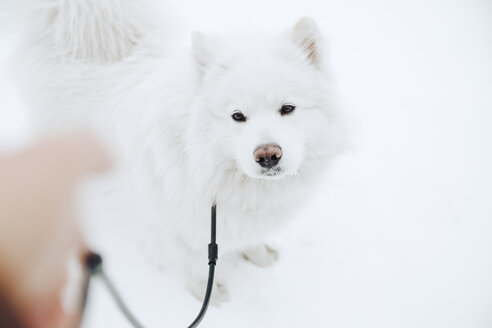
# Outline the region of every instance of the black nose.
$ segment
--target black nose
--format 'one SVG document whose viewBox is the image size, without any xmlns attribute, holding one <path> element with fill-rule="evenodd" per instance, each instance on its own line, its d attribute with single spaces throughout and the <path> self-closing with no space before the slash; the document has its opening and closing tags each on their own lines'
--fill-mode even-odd
<svg viewBox="0 0 492 328">
<path fill-rule="evenodd" d="M 269 145 L 265 145 L 257 147 L 254 153 L 255 160 L 260 166 L 268 168 L 272 168 L 273 166 L 277 165 L 281 158 L 282 152 L 281 148 L 277 145 L 271 144 L 267 144 Z"/>
</svg>

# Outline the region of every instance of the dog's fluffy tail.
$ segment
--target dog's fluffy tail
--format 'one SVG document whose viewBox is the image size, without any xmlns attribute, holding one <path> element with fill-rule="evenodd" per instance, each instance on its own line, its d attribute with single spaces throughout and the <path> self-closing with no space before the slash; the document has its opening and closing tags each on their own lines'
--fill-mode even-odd
<svg viewBox="0 0 492 328">
<path fill-rule="evenodd" d="M 168 37 L 173 29 L 169 28 L 170 18 L 168 14 L 164 15 L 164 11 L 161 4 L 154 0 L 2 0 L 2 26 L 12 28 L 23 33 L 22 38 L 31 46 L 36 45 L 49 48 L 50 53 L 61 57 L 67 60 L 77 60 L 92 62 L 114 62 L 126 57 L 139 50 L 149 40 L 159 40 L 156 34 L 163 37 Z M 155 51 L 155 45 L 150 47 Z"/>
</svg>

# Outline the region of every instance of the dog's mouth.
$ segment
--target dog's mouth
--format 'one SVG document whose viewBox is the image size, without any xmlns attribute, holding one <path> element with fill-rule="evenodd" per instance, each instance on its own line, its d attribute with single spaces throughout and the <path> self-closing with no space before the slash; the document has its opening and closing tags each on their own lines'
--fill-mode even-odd
<svg viewBox="0 0 492 328">
<path fill-rule="evenodd" d="M 280 167 L 274 167 L 272 168 L 262 168 L 260 171 L 259 179 L 260 178 L 279 178 L 284 175 L 284 170 Z"/>
<path fill-rule="evenodd" d="M 280 174 L 282 172 L 282 168 L 280 167 L 273 167 L 275 168 L 263 169 L 261 171 L 261 175 L 271 176 L 275 176 Z"/>
<path fill-rule="evenodd" d="M 268 168 L 269 167 L 253 167 L 246 170 L 242 169 L 242 167 L 238 165 L 237 167 L 238 173 L 243 174 L 248 177 L 253 179 L 264 180 L 279 180 L 288 177 L 293 176 L 297 174 L 297 170 L 292 173 L 288 166 L 280 165 Z"/>
</svg>

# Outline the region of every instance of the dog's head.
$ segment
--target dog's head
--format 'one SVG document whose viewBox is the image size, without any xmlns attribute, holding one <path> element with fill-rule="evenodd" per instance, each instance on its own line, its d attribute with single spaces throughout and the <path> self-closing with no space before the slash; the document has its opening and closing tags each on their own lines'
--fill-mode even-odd
<svg viewBox="0 0 492 328">
<path fill-rule="evenodd" d="M 208 157 L 214 165 L 228 169 L 235 168 L 249 177 L 263 179 L 275 179 L 297 174 L 305 167 L 316 168 L 327 164 L 322 160 L 336 152 L 337 137 L 337 119 L 331 95 L 328 76 L 322 61 L 322 40 L 316 23 L 311 18 L 303 18 L 289 31 L 274 38 L 259 37 L 226 39 L 215 37 L 208 37 L 195 33 L 193 37 L 193 50 L 200 77 L 200 96 L 193 112 L 191 137 L 195 146 L 190 152 L 203 152 L 199 158 Z"/>
</svg>

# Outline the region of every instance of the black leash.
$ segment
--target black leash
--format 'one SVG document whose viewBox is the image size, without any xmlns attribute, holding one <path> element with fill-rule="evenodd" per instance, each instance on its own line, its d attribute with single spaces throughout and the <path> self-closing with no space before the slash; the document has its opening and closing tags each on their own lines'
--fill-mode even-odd
<svg viewBox="0 0 492 328">
<path fill-rule="evenodd" d="M 126 305 L 116 288 L 104 271 L 102 265 L 102 258 L 99 254 L 91 252 L 86 256 L 86 264 L 89 269 L 91 277 L 98 275 L 101 279 L 120 310 L 134 328 L 144 328 L 144 326 L 139 322 Z M 203 303 L 200 311 L 196 318 L 187 328 L 194 328 L 198 326 L 204 317 L 207 310 L 212 292 L 213 286 L 215 268 L 218 257 L 218 246 L 216 243 L 216 204 L 213 204 L 211 210 L 211 241 L 208 246 L 209 272 L 207 287 Z"/>
<path fill-rule="evenodd" d="M 211 211 L 211 241 L 208 247 L 209 270 L 209 274 L 206 292 L 202 307 L 199 313 L 195 319 L 192 323 L 188 328 L 192 328 L 197 327 L 202 320 L 207 310 L 212 292 L 214 277 L 215 266 L 218 259 L 218 246 L 216 243 L 216 204 L 213 204 Z"/>
</svg>

